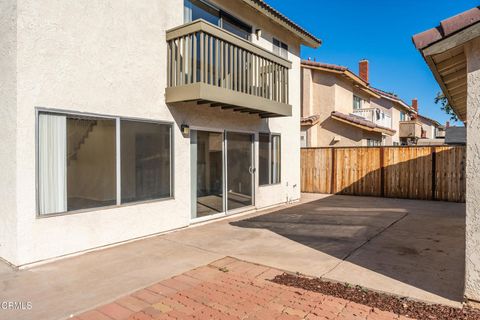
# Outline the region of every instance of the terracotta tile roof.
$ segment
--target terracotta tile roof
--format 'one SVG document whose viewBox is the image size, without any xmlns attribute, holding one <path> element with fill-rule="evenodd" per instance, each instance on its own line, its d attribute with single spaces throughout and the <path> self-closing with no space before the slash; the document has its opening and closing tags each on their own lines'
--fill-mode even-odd
<svg viewBox="0 0 480 320">
<path fill-rule="evenodd" d="M 332 64 L 325 63 L 312 61 L 308 60 L 302 60 L 301 64 L 311 66 L 324 68 L 339 71 L 345 71 L 349 70 L 348 68 L 343 66 Z"/>
<path fill-rule="evenodd" d="M 301 64 L 305 66 L 319 67 L 320 68 L 329 69 L 334 71 L 345 72 L 347 71 L 356 77 L 361 81 L 364 82 L 364 81 L 360 79 L 357 75 L 347 68 L 348 67 L 332 64 L 326 63 L 307 60 L 301 60 Z M 401 104 L 407 109 L 413 112 L 413 109 L 406 103 L 401 99 L 397 96 L 379 89 L 373 87 L 366 83 L 364 83 L 368 89 L 372 91 L 378 95 L 383 96 L 396 101 Z"/>
<path fill-rule="evenodd" d="M 374 98 L 379 98 L 379 95 L 373 91 L 371 89 L 368 83 L 356 74 L 346 67 L 338 65 L 319 62 L 307 60 L 301 60 L 301 67 L 306 68 L 319 69 L 326 72 L 331 72 L 341 74 L 349 79 L 359 86 L 359 88 L 371 96 L 376 97 Z"/>
<path fill-rule="evenodd" d="M 415 112 L 411 106 L 409 105 L 403 100 L 396 95 L 383 91 L 383 90 L 371 87 L 370 87 L 372 90 L 380 95 L 389 99 L 394 100 L 401 104 L 407 109 L 412 112 Z"/>
<path fill-rule="evenodd" d="M 322 40 L 312 34 L 291 20 L 274 8 L 268 4 L 263 0 L 244 0 L 242 1 L 247 2 L 253 3 L 257 5 L 264 10 L 283 22 L 291 28 L 310 40 L 310 41 L 316 48 L 322 44 Z"/>
<path fill-rule="evenodd" d="M 314 125 L 318 123 L 320 119 L 320 116 L 318 115 L 311 115 L 313 116 L 306 117 L 302 117 L 301 120 L 301 125 Z"/>
<path fill-rule="evenodd" d="M 352 123 L 355 124 L 373 129 L 378 129 L 391 132 L 393 135 L 396 131 L 390 128 L 386 127 L 380 126 L 371 121 L 365 119 L 359 116 L 351 114 L 346 114 L 336 111 L 332 111 L 331 115 L 333 116 Z"/>
<path fill-rule="evenodd" d="M 480 6 L 466 11 L 457 15 L 441 21 L 439 26 L 425 31 L 413 36 L 413 40 L 414 44 L 417 49 L 423 49 L 435 43 L 479 22 L 480 22 Z"/>
<path fill-rule="evenodd" d="M 440 127 L 440 123 L 439 122 L 435 120 L 422 115 L 418 114 L 418 117 L 430 122 L 434 124 L 435 126 Z"/>
</svg>

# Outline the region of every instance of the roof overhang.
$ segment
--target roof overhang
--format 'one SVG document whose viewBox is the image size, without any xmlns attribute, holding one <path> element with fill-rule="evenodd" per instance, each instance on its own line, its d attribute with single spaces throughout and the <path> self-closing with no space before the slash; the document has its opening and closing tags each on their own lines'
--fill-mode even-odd
<svg viewBox="0 0 480 320">
<path fill-rule="evenodd" d="M 426 117 L 422 115 L 418 114 L 418 117 L 421 122 L 428 123 L 436 127 L 440 127 L 441 126 L 439 122 L 433 119 Z"/>
<path fill-rule="evenodd" d="M 306 117 L 302 117 L 301 120 L 301 126 L 312 126 L 318 124 L 320 120 L 320 116 L 318 115 L 311 115 L 313 116 Z"/>
<path fill-rule="evenodd" d="M 304 45 L 314 48 L 318 48 L 322 44 L 322 40 L 316 37 L 298 25 L 262 0 L 243 0 L 243 2 L 252 7 L 270 19 L 295 35 L 299 38 Z"/>
<path fill-rule="evenodd" d="M 361 121 L 353 121 L 349 119 L 343 115 L 337 112 L 332 112 L 331 117 L 333 119 L 350 125 L 361 129 L 370 132 L 375 132 L 392 136 L 397 132 L 395 130 L 384 127 L 378 126 L 367 120 Z"/>
<path fill-rule="evenodd" d="M 402 100 L 399 98 L 395 98 L 387 94 L 382 93 L 380 90 L 376 89 L 373 90 L 380 95 L 380 97 L 390 101 L 396 104 L 401 108 L 407 111 L 412 113 L 416 113 L 417 112 Z"/>
<path fill-rule="evenodd" d="M 450 105 L 460 120 L 465 122 L 467 118 L 467 66 L 465 52 L 465 44 L 474 39 L 480 36 L 480 8 L 477 7 L 456 16 L 443 21 L 439 26 L 416 35 L 412 38 L 416 47 L 421 53 L 439 85 L 447 98 Z"/>
<path fill-rule="evenodd" d="M 323 67 L 319 65 L 315 65 L 303 62 L 301 64 L 302 67 L 331 73 L 344 77 L 353 83 L 354 86 L 361 91 L 374 98 L 380 98 L 381 96 L 369 87 L 368 83 L 363 80 L 358 76 L 354 73 L 347 69 L 338 69 Z"/>
</svg>

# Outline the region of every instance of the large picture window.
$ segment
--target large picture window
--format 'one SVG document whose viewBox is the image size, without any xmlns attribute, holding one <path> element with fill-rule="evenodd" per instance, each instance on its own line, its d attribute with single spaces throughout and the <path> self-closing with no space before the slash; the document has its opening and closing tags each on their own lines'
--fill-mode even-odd
<svg viewBox="0 0 480 320">
<path fill-rule="evenodd" d="M 121 125 L 121 197 L 122 203 L 142 201 L 161 198 L 170 197 L 171 193 L 171 186 L 170 168 L 171 166 L 170 147 L 170 126 L 161 124 L 122 120 Z"/>
<path fill-rule="evenodd" d="M 54 214 L 85 209 L 96 208 L 131 202 L 167 198 L 172 196 L 171 157 L 171 125 L 158 123 L 124 120 L 114 117 L 102 117 L 40 112 L 38 118 L 38 213 L 42 215 Z"/>
<path fill-rule="evenodd" d="M 259 133 L 259 184 L 262 185 L 276 184 L 280 183 L 281 179 L 281 138 L 279 134 Z"/>
</svg>

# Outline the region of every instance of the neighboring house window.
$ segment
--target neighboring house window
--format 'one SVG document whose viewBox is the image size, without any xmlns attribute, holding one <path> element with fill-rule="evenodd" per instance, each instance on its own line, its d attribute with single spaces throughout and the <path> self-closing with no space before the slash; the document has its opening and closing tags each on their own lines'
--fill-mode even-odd
<svg viewBox="0 0 480 320">
<path fill-rule="evenodd" d="M 367 146 L 372 147 L 377 146 L 381 146 L 382 144 L 382 142 L 378 140 L 372 139 L 367 139 Z"/>
<path fill-rule="evenodd" d="M 238 19 L 214 6 L 206 1 L 200 0 L 184 0 L 184 22 L 187 23 L 200 19 L 206 20 L 207 21 L 239 36 L 247 40 L 251 40 L 252 27 Z"/>
<path fill-rule="evenodd" d="M 279 134 L 259 133 L 259 184 L 262 185 L 275 184 L 280 183 L 281 169 L 281 139 Z"/>
<path fill-rule="evenodd" d="M 117 117 L 102 117 L 40 112 L 38 118 L 38 140 L 37 144 L 38 156 L 38 214 L 45 215 L 108 206 L 131 202 L 167 198 L 172 196 L 171 147 L 171 125 L 149 122 L 121 120 Z"/>
<path fill-rule="evenodd" d="M 400 143 L 395 141 L 394 143 L 393 141 L 393 146 L 400 146 Z"/>
<path fill-rule="evenodd" d="M 353 97 L 353 108 L 354 110 L 361 109 L 362 107 L 362 99 L 359 97 L 355 95 Z"/>
<path fill-rule="evenodd" d="M 400 121 L 406 121 L 406 116 L 405 112 L 400 112 Z"/>
<path fill-rule="evenodd" d="M 288 58 L 288 45 L 275 38 L 273 38 L 273 52 L 278 55 L 286 59 Z"/>
<path fill-rule="evenodd" d="M 300 144 L 301 148 L 304 148 L 308 146 L 307 141 L 307 131 L 305 130 L 301 130 L 300 135 Z"/>
</svg>

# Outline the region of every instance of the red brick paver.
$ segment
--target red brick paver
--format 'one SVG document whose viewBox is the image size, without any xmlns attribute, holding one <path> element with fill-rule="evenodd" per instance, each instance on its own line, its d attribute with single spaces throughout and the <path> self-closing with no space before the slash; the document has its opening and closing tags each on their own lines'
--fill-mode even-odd
<svg viewBox="0 0 480 320">
<path fill-rule="evenodd" d="M 404 319 L 392 313 L 383 311 L 341 299 L 305 290 L 281 285 L 268 281 L 282 272 L 279 270 L 238 260 L 230 257 L 226 257 L 210 264 L 160 282 L 121 298 L 113 302 L 78 315 L 75 319 L 90 320 L 170 320 L 179 319 L 194 320 L 213 319 L 237 320 L 241 319 L 252 320 L 287 320 L 291 319 L 324 320 L 397 320 Z"/>
</svg>

